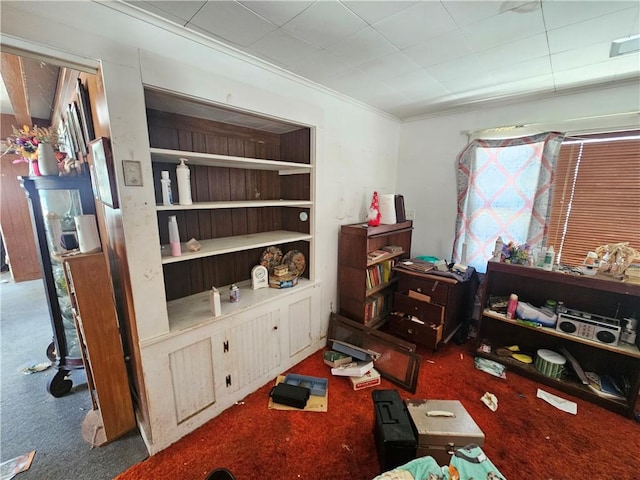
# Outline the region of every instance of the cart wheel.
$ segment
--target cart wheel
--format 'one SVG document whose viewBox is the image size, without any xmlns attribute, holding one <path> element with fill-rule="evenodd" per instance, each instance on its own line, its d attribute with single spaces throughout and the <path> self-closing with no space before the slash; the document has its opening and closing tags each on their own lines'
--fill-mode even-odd
<svg viewBox="0 0 640 480">
<path fill-rule="evenodd" d="M 46 355 L 51 362 L 55 362 L 57 359 L 57 354 L 56 349 L 55 342 L 52 341 L 48 346 L 46 350 Z"/>
<path fill-rule="evenodd" d="M 69 372 L 65 370 L 59 370 L 49 383 L 47 387 L 48 392 L 53 396 L 57 398 L 61 397 L 66 394 L 71 390 L 73 383 L 71 379 L 67 378 Z"/>
</svg>

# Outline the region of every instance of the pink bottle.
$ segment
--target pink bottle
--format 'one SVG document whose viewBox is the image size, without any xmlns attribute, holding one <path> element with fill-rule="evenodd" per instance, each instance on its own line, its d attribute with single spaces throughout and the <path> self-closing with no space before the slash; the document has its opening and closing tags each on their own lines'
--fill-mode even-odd
<svg viewBox="0 0 640 480">
<path fill-rule="evenodd" d="M 518 296 L 515 294 L 511 294 L 509 298 L 508 306 L 507 307 L 506 318 L 509 319 L 514 319 L 516 314 L 516 311 L 518 303 Z"/>
</svg>

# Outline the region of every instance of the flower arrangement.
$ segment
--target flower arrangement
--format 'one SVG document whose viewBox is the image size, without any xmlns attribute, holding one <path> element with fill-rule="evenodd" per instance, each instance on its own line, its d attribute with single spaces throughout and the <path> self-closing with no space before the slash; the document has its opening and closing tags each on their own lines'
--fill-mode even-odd
<svg viewBox="0 0 640 480">
<path fill-rule="evenodd" d="M 37 160 L 37 151 L 39 143 L 49 143 L 57 150 L 58 134 L 52 127 L 45 128 L 36 126 L 30 127 L 25 125 L 19 130 L 13 127 L 13 133 L 7 139 L 8 152 L 21 155 L 23 158 L 13 162 L 16 163 L 22 161 Z"/>
<path fill-rule="evenodd" d="M 512 241 L 510 241 L 507 245 L 503 245 L 502 253 L 505 263 L 520 264 L 527 264 L 529 258 L 530 246 L 526 243 L 523 245 L 519 245 Z"/>
</svg>

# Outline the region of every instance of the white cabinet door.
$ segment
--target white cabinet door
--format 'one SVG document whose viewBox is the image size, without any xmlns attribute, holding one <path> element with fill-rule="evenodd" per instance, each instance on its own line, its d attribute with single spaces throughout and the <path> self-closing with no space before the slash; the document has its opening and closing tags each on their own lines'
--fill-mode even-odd
<svg viewBox="0 0 640 480">
<path fill-rule="evenodd" d="M 227 392 L 232 393 L 255 384 L 253 389 L 259 387 L 272 376 L 274 371 L 278 371 L 281 364 L 281 344 L 280 311 L 271 304 L 270 308 L 255 308 L 232 317 L 228 322 L 222 349 L 226 356 L 225 363 L 226 369 L 224 380 Z"/>
</svg>

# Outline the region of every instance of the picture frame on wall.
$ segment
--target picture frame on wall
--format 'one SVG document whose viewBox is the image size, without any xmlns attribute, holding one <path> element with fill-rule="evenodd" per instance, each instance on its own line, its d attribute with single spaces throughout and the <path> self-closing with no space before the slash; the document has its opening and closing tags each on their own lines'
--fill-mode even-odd
<svg viewBox="0 0 640 480">
<path fill-rule="evenodd" d="M 80 122 L 78 115 L 78 110 L 76 102 L 73 102 L 68 105 L 67 110 L 67 115 L 70 121 L 70 125 L 74 132 L 77 143 L 78 153 L 84 156 L 87 155 L 87 144 L 85 141 Z"/>
<path fill-rule="evenodd" d="M 99 137 L 89 143 L 90 164 L 92 181 L 94 192 L 94 196 L 102 203 L 112 208 L 119 208 L 114 164 L 109 139 L 105 137 Z"/>
<path fill-rule="evenodd" d="M 78 79 L 76 91 L 78 103 L 78 109 L 84 137 L 86 143 L 88 144 L 95 139 L 95 135 L 92 116 L 91 106 L 88 89 L 83 85 L 81 79 Z"/>
</svg>

